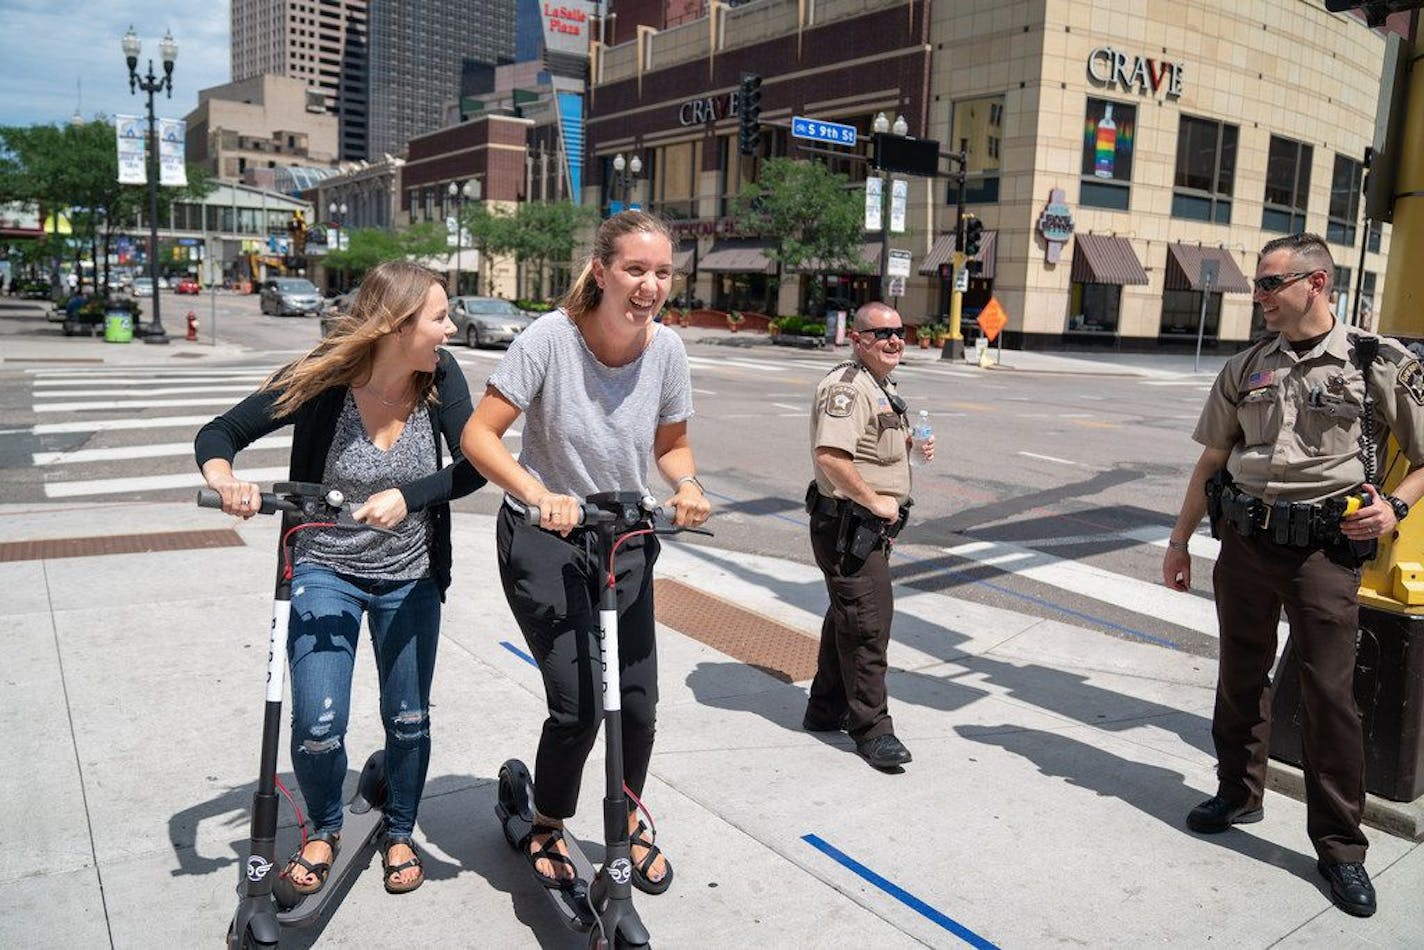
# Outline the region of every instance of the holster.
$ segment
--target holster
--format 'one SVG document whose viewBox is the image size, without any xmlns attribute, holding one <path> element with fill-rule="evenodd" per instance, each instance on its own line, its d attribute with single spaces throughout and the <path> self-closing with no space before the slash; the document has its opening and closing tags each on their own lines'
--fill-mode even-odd
<svg viewBox="0 0 1424 950">
<path fill-rule="evenodd" d="M 1233 484 L 1234 480 L 1228 471 L 1224 467 L 1215 473 L 1205 482 L 1205 491 L 1209 524 L 1211 536 L 1215 539 L 1220 539 L 1220 531 L 1223 515 L 1223 506 L 1222 499 L 1224 490 Z"/>
</svg>

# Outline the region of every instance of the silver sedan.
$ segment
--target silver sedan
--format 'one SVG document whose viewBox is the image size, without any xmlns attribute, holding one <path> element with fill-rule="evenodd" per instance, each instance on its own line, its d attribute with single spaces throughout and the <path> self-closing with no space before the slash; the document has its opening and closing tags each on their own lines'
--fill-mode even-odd
<svg viewBox="0 0 1424 950">
<path fill-rule="evenodd" d="M 532 322 L 532 318 L 509 301 L 496 297 L 457 296 L 449 302 L 449 315 L 457 329 L 457 333 L 470 348 L 499 344 L 508 344 Z"/>
</svg>

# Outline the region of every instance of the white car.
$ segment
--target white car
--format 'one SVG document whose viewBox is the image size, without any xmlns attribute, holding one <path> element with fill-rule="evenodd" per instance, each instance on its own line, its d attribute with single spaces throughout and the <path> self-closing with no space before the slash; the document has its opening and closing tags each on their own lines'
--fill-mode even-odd
<svg viewBox="0 0 1424 950">
<path fill-rule="evenodd" d="M 143 297 L 152 296 L 154 292 L 153 280 L 149 277 L 134 277 L 132 283 L 132 294 L 136 297 Z"/>
</svg>

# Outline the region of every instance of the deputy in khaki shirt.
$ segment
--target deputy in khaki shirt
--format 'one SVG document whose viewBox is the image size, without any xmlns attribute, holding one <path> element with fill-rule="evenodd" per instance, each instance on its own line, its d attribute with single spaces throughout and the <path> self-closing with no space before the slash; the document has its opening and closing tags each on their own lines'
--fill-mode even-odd
<svg viewBox="0 0 1424 950">
<path fill-rule="evenodd" d="M 1235 513 L 1218 525 L 1221 547 L 1212 575 L 1220 628 L 1218 676 L 1212 731 L 1217 758 L 1218 792 L 1187 814 L 1186 825 L 1197 833 L 1212 834 L 1262 819 L 1270 732 L 1270 677 L 1276 654 L 1276 629 L 1283 607 L 1288 617 L 1300 680 L 1308 830 L 1335 906 L 1354 916 L 1370 916 L 1376 910 L 1376 894 L 1363 864 L 1368 843 L 1360 825 L 1364 802 L 1364 743 L 1353 691 L 1362 544 L 1390 533 L 1424 493 L 1424 369 L 1396 342 L 1382 339 L 1369 375 L 1378 481 L 1390 476 L 1383 453 L 1392 432 L 1404 456 L 1391 464 L 1414 466 L 1388 497 L 1368 481 L 1361 432 L 1365 417 L 1365 378 L 1352 357 L 1364 332 L 1338 324 L 1328 306 L 1334 263 L 1326 243 L 1316 234 L 1297 234 L 1270 241 L 1263 249 L 1252 284 L 1271 337 L 1230 360 L 1216 380 L 1193 436 L 1206 447 L 1195 465 L 1162 565 L 1163 581 L 1175 590 L 1190 590 L 1192 565 L 1187 546 L 1207 508 L 1205 485 L 1224 468 L 1236 482 L 1221 489 Z M 1318 503 L 1360 488 L 1371 503 L 1339 519 L 1339 509 Z"/>
<path fill-rule="evenodd" d="M 910 494 L 909 433 L 904 406 L 890 377 L 904 350 L 904 329 L 899 313 L 884 303 L 869 303 L 857 310 L 852 330 L 853 360 L 835 367 L 817 386 L 810 428 L 815 483 L 808 496 L 811 541 L 817 563 L 825 576 L 830 602 L 822 628 L 817 672 L 812 684 L 803 726 L 810 731 L 847 731 L 856 743 L 857 751 L 875 768 L 892 772 L 911 761 L 911 754 L 895 736 L 885 686 L 888 644 L 894 609 L 886 543 L 858 556 L 848 543 L 857 525 L 896 521 Z M 933 458 L 933 438 L 918 447 L 927 461 Z M 851 507 L 851 502 L 872 514 L 868 519 Z"/>
</svg>

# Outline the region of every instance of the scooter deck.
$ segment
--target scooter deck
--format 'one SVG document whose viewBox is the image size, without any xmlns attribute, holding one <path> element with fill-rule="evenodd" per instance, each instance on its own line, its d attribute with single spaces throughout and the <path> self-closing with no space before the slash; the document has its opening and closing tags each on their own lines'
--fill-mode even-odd
<svg viewBox="0 0 1424 950">
<path fill-rule="evenodd" d="M 574 887 L 566 890 L 542 887 L 557 909 L 566 926 L 580 933 L 588 933 L 595 924 L 594 913 L 587 894 L 597 872 L 579 843 L 566 828 L 564 837 L 578 880 Z M 514 841 L 521 840 L 529 831 L 531 823 L 520 816 L 503 813 L 498 816 L 505 822 L 508 832 Z M 502 808 L 497 807 L 497 812 L 504 812 Z"/>
<path fill-rule="evenodd" d="M 316 921 L 326 909 L 338 903 L 355 876 L 347 877 L 353 865 L 365 866 L 375 852 L 383 829 L 384 813 L 376 807 L 359 813 L 347 806 L 343 820 L 342 842 L 327 878 L 327 886 L 307 897 L 290 909 L 278 912 L 277 917 L 282 927 L 305 927 Z"/>
</svg>

